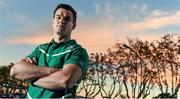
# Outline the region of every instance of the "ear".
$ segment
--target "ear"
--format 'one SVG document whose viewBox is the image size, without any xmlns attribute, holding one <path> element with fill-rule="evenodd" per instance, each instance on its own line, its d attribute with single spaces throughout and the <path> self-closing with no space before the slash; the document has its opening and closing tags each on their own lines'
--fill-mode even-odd
<svg viewBox="0 0 180 99">
<path fill-rule="evenodd" d="M 76 24 L 77 23 L 73 23 L 72 31 L 74 28 L 75 30 Z"/>
</svg>

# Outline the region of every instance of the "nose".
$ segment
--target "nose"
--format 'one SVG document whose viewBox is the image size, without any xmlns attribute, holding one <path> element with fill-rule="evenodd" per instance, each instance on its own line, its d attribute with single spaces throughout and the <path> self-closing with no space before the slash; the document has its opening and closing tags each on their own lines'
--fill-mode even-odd
<svg viewBox="0 0 180 99">
<path fill-rule="evenodd" d="M 65 24 L 65 20 L 62 16 L 58 21 L 58 23 L 63 24 Z"/>
</svg>

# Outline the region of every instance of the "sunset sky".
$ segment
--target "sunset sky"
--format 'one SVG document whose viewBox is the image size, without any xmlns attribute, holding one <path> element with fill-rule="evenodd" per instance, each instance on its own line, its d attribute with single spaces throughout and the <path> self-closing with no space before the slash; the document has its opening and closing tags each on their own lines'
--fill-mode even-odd
<svg viewBox="0 0 180 99">
<path fill-rule="evenodd" d="M 72 32 L 72 39 L 76 39 L 83 47 L 87 49 L 88 53 L 97 52 L 105 52 L 108 48 L 112 47 L 115 42 L 126 42 L 126 37 L 134 38 L 138 38 L 142 40 L 149 40 L 151 41 L 159 38 L 168 33 L 180 35 L 180 0 L 0 0 L 0 40 L 1 38 L 0 47 L 0 65 L 7 65 L 11 62 L 16 62 L 22 58 L 23 58 L 33 51 L 36 46 L 45 42 L 49 42 L 52 38 L 52 29 L 51 24 L 53 11 L 57 4 L 62 3 L 66 3 L 72 5 L 72 7 L 76 9 L 78 14 L 77 21 L 77 25 L 76 29 Z"/>
</svg>

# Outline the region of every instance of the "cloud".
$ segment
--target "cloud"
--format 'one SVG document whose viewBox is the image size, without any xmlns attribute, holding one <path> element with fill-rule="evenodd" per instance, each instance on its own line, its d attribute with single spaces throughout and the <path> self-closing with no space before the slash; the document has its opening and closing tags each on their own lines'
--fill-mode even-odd
<svg viewBox="0 0 180 99">
<path fill-rule="evenodd" d="M 17 14 L 13 16 L 15 17 L 12 17 L 19 21 L 26 21 L 30 19 L 28 17 L 24 15 Z"/>
<path fill-rule="evenodd" d="M 130 27 L 126 27 L 127 30 L 122 30 L 121 31 L 121 27 L 116 24 L 114 24 L 112 20 L 108 20 L 104 21 L 104 19 L 100 20 L 86 19 L 86 21 L 82 21 L 79 23 L 78 23 L 76 28 L 72 33 L 72 38 L 77 40 L 78 44 L 79 43 L 89 51 L 87 52 L 104 52 L 109 48 L 110 48 L 118 41 L 122 42 L 126 42 L 128 40 L 126 39 L 129 35 L 129 37 L 138 38 L 141 40 L 146 40 L 150 41 L 154 40 L 159 39 L 162 35 L 149 32 L 144 32 L 140 33 L 136 32 L 132 33 L 128 31 L 129 30 L 133 29 Z M 41 29 L 46 31 L 43 31 L 31 33 L 29 33 L 33 35 L 22 36 L 9 38 L 10 39 L 6 39 L 6 43 L 13 44 L 40 44 L 45 42 L 49 42 L 51 39 L 51 34 L 48 32 L 49 26 L 47 25 L 41 28 Z M 176 15 L 172 15 L 171 17 L 175 16 Z"/>
<path fill-rule="evenodd" d="M 49 33 L 36 33 L 36 35 L 22 36 L 18 36 L 12 37 L 8 39 L 6 39 L 5 38 L 4 43 L 16 45 L 20 44 L 24 44 L 35 45 L 43 43 L 48 42 L 51 40 L 51 36 L 49 35 L 47 34 Z"/>
<path fill-rule="evenodd" d="M 77 42 L 81 44 L 84 47 L 90 52 L 105 52 L 108 48 L 112 47 L 113 43 L 117 40 L 116 38 L 115 29 L 112 28 L 110 22 L 104 22 L 100 21 L 98 22 L 95 20 L 88 20 L 88 23 L 84 22 L 79 23 L 79 26 L 77 23 L 77 27 L 72 33 L 72 38 L 77 40 Z M 48 28 L 49 28 L 46 24 L 46 26 L 40 28 L 44 31 L 33 31 L 25 29 L 22 31 L 25 31 L 29 33 L 22 36 L 13 36 L 8 38 L 4 40 L 4 43 L 9 44 L 17 45 L 20 44 L 37 45 L 43 43 L 48 42 L 52 39 L 51 35 L 47 29 Z"/>
<path fill-rule="evenodd" d="M 151 18 L 156 17 L 167 16 L 171 14 L 171 12 L 169 11 L 165 11 L 158 9 L 160 10 L 156 10 L 152 11 L 150 17 L 153 17 Z"/>
<path fill-rule="evenodd" d="M 129 10 L 133 11 L 137 13 L 137 12 L 142 14 L 146 14 L 149 9 L 147 5 L 148 4 L 129 4 L 132 6 L 129 6 Z"/>
<path fill-rule="evenodd" d="M 18 24 L 24 24 L 25 26 L 30 23 L 31 23 L 31 19 L 27 16 L 20 13 L 16 13 L 11 15 L 10 14 L 9 18 L 12 22 L 16 22 Z"/>
<path fill-rule="evenodd" d="M 99 15 L 100 6 L 99 5 L 96 1 L 94 4 L 95 5 L 96 15 Z"/>
<path fill-rule="evenodd" d="M 107 15 L 112 14 L 112 9 L 110 4 L 106 3 L 105 6 L 105 14 Z"/>
<path fill-rule="evenodd" d="M 126 41 L 127 36 L 135 38 L 139 38 L 141 40 L 146 40 L 151 41 L 157 39 L 159 39 L 162 35 L 158 34 L 156 31 L 152 33 L 153 32 L 149 32 L 146 30 L 153 29 L 158 29 L 172 25 L 176 25 L 180 23 L 180 11 L 177 11 L 177 12 L 173 14 L 168 11 L 164 11 L 160 10 L 149 11 L 148 6 L 145 4 L 135 4 L 131 6 L 129 5 L 131 4 L 126 4 L 129 8 L 128 9 L 133 9 L 134 10 L 128 10 L 130 11 L 134 13 L 140 13 L 147 14 L 146 18 L 142 18 L 142 21 L 137 20 L 135 21 L 127 21 L 117 20 L 118 17 L 122 18 L 122 15 L 119 15 L 119 7 L 115 7 L 115 8 L 110 4 L 106 4 L 102 6 L 101 7 L 99 3 L 94 3 L 96 11 L 96 17 L 90 18 L 85 16 L 86 14 L 81 11 L 77 12 L 81 12 L 80 16 L 86 17 L 78 21 L 77 28 L 73 31 L 72 36 L 73 39 L 75 39 L 84 47 L 90 52 L 105 52 L 107 49 L 112 47 L 117 41 L 124 42 Z M 49 33 L 50 25 L 46 25 L 39 29 L 43 30 L 44 31 L 39 31 L 28 29 L 30 28 L 25 28 L 26 32 L 31 31 L 29 32 L 33 32 L 32 35 L 20 36 L 16 36 L 6 39 L 5 42 L 9 44 L 38 44 L 51 41 L 51 37 Z M 127 8 L 127 6 L 121 6 L 120 11 L 121 9 L 120 14 L 124 13 L 122 12 L 128 13 L 128 11 L 124 9 L 127 9 Z M 28 17 L 26 17 L 22 15 L 23 16 L 18 16 L 19 20 L 28 20 Z M 125 15 L 123 16 L 127 16 L 127 19 L 132 19 L 130 18 L 135 16 L 129 16 Z M 104 11 L 103 17 L 98 14 L 102 14 L 103 13 L 99 11 Z M 140 9 L 140 11 L 137 10 Z M 142 16 L 137 16 L 140 17 Z"/>
<path fill-rule="evenodd" d="M 122 29 L 126 30 L 130 30 L 129 29 L 133 31 L 149 30 L 150 29 L 158 29 L 164 27 L 166 27 L 172 25 L 176 25 L 180 24 L 180 11 L 177 11 L 175 14 L 171 15 L 161 16 L 161 13 L 160 12 L 156 12 L 154 13 L 155 17 L 151 17 L 153 16 L 145 18 L 143 21 L 137 22 L 126 22 L 122 24 L 121 23 Z"/>
<path fill-rule="evenodd" d="M 114 30 L 116 29 L 111 29 L 113 28 L 108 25 L 112 24 L 108 22 L 104 22 L 100 21 L 98 22 L 94 20 L 88 20 L 88 23 L 83 22 L 81 23 L 80 23 L 72 34 L 72 38 L 76 39 L 83 47 L 87 48 L 89 52 L 105 52 L 108 48 L 112 47 L 113 44 L 116 40 L 116 35 Z"/>
</svg>

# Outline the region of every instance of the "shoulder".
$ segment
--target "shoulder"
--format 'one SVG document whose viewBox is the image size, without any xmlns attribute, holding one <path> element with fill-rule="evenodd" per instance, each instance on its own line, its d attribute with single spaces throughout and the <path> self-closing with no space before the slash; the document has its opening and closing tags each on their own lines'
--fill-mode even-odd
<svg viewBox="0 0 180 99">
<path fill-rule="evenodd" d="M 44 44 L 40 44 L 39 47 L 46 47 L 50 44 L 48 43 L 42 43 Z"/>
<path fill-rule="evenodd" d="M 86 71 L 89 66 L 89 57 L 87 52 L 86 49 L 81 46 L 82 45 L 76 44 L 75 46 L 71 47 L 69 47 L 69 53 L 66 54 L 65 61 L 66 59 L 65 64 L 76 64 L 77 65 L 82 69 L 83 73 Z"/>
<path fill-rule="evenodd" d="M 84 48 L 79 44 L 73 44 L 75 45 L 71 45 L 67 47 L 67 50 L 72 50 L 70 51 L 83 54 L 87 54 L 87 50 Z"/>
<path fill-rule="evenodd" d="M 45 44 L 41 44 L 36 47 L 36 48 L 41 49 L 46 49 L 44 48 L 48 47 L 49 43 L 43 43 Z"/>
<path fill-rule="evenodd" d="M 86 49 L 81 46 L 81 45 L 76 42 L 76 40 L 72 39 L 73 40 L 69 40 L 69 41 L 65 43 L 65 51 L 68 52 L 68 56 L 71 55 L 83 55 L 84 57 L 84 55 L 87 56 L 88 56 Z"/>
<path fill-rule="evenodd" d="M 82 60 L 87 61 L 89 60 L 89 56 L 88 55 L 87 50 L 80 45 L 76 45 L 78 46 L 74 47 L 74 50 L 72 52 L 72 56 L 77 57 L 78 57 Z"/>
</svg>

